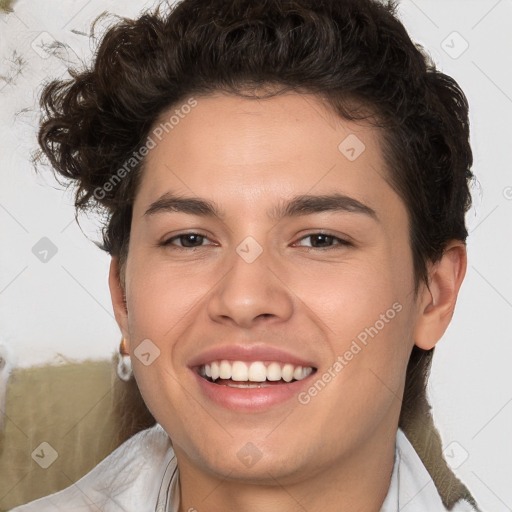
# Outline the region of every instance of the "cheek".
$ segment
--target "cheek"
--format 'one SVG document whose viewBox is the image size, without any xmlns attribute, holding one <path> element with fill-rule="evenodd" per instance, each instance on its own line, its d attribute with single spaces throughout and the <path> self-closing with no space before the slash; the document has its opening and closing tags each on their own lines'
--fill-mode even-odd
<svg viewBox="0 0 512 512">
<path fill-rule="evenodd" d="M 346 269 L 340 267 L 318 281 L 313 274 L 303 273 L 296 285 L 298 292 L 308 297 L 307 306 L 317 313 L 326 333 L 329 355 L 326 359 L 326 365 L 318 375 L 322 379 L 322 372 L 331 373 L 324 378 L 335 383 L 325 395 L 326 401 L 339 404 L 341 410 L 347 410 L 347 396 L 351 396 L 350 405 L 355 415 L 367 415 L 369 410 L 383 410 L 401 394 L 408 358 L 413 344 L 414 308 L 411 303 L 412 275 L 412 264 L 406 252 L 399 266 L 390 258 L 373 259 L 373 264 L 353 265 Z"/>
<path fill-rule="evenodd" d="M 146 258 L 137 256 L 134 252 L 127 268 L 127 282 L 126 293 L 128 312 L 128 323 L 133 369 L 137 384 L 146 404 L 157 421 L 166 423 L 166 419 L 180 417 L 185 419 L 189 408 L 183 406 L 184 400 L 183 391 L 179 384 L 184 367 L 180 362 L 180 335 L 190 324 L 201 298 L 201 290 L 192 281 L 194 276 L 169 271 L 161 265 L 155 265 Z M 144 345 L 144 353 L 150 353 L 151 363 L 146 366 L 144 358 L 139 358 Z M 173 426 L 173 431 L 178 432 L 181 422 Z"/>
<path fill-rule="evenodd" d="M 369 331 L 374 332 L 376 328 L 379 333 L 391 330 L 390 325 L 396 324 L 397 310 L 410 301 L 410 289 L 412 281 L 408 277 L 407 262 L 403 264 L 399 271 L 391 260 L 381 256 L 380 258 L 349 262 L 345 265 L 338 265 L 330 267 L 316 266 L 291 272 L 287 278 L 291 289 L 305 307 L 305 311 L 309 310 L 313 311 L 324 328 L 327 337 L 333 340 L 333 348 L 338 351 L 343 349 L 347 341 L 359 337 L 363 342 Z M 399 325 L 393 325 L 394 330 Z"/>
<path fill-rule="evenodd" d="M 185 269 L 178 270 L 162 264 L 152 264 L 144 258 L 139 258 L 135 256 L 129 269 L 130 280 L 127 286 L 127 301 L 130 332 L 136 344 L 141 338 L 154 338 L 155 343 L 163 344 L 162 340 L 166 340 L 165 345 L 160 348 L 166 351 L 174 333 L 179 332 L 200 307 L 202 300 L 212 286 L 214 281 L 208 279 L 209 273 L 204 271 L 200 273 Z"/>
</svg>

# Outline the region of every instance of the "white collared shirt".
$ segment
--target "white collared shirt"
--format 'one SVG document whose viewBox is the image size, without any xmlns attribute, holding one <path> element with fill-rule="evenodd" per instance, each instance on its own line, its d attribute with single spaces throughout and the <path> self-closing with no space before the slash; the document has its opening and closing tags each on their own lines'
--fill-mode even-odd
<svg viewBox="0 0 512 512">
<path fill-rule="evenodd" d="M 179 511 L 179 477 L 176 459 L 168 435 L 159 424 L 137 434 L 125 442 L 76 483 L 59 492 L 11 510 L 11 512 L 174 512 Z M 398 429 L 396 438 L 395 461 L 388 493 L 379 512 L 442 512 L 446 511 L 432 479 L 415 450 L 401 429 Z M 466 501 L 459 501 L 450 512 L 476 512 L 474 508 Z"/>
</svg>

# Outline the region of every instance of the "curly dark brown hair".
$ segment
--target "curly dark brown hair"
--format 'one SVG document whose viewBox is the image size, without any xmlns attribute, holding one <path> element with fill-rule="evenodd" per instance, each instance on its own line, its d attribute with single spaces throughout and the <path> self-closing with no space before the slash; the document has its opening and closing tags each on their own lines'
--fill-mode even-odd
<svg viewBox="0 0 512 512">
<path fill-rule="evenodd" d="M 472 154 L 469 142 L 468 104 L 464 93 L 452 78 L 440 72 L 417 44 L 413 43 L 398 18 L 396 3 L 363 0 L 183 0 L 169 10 L 163 8 L 144 14 L 136 20 L 121 19 L 104 34 L 90 69 L 71 71 L 71 79 L 47 84 L 40 99 L 45 114 L 39 133 L 40 146 L 59 176 L 76 184 L 76 212 L 99 208 L 106 214 L 103 239 L 104 249 L 114 256 L 119 256 L 122 269 L 128 249 L 133 201 L 145 161 L 139 156 L 158 118 L 192 96 L 221 92 L 257 98 L 290 91 L 312 93 L 325 99 L 335 113 L 349 120 L 363 120 L 381 128 L 383 137 L 382 147 L 392 185 L 403 200 L 408 210 L 416 286 L 422 281 L 428 284 L 427 263 L 439 261 L 449 240 L 466 240 L 465 214 L 471 203 L 470 189 Z M 414 347 L 409 361 L 400 424 L 427 466 L 448 509 L 462 497 L 475 503 L 468 491 L 449 469 L 442 457 L 440 437 L 433 422 L 425 390 L 433 352 Z"/>
</svg>

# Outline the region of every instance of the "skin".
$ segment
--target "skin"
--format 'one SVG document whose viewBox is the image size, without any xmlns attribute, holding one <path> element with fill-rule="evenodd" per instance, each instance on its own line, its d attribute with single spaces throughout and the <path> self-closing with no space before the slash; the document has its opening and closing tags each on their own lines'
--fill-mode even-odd
<svg viewBox="0 0 512 512">
<path fill-rule="evenodd" d="M 254 100 L 219 94 L 196 98 L 199 103 L 149 152 L 135 200 L 127 262 L 120 278 L 118 258 L 111 260 L 110 285 L 115 314 L 131 354 L 143 339 L 149 339 L 160 349 L 160 356 L 148 367 L 132 356 L 135 376 L 148 407 L 172 439 L 180 470 L 181 510 L 236 511 L 284 510 L 337 511 L 341 510 L 378 512 L 388 490 L 407 362 L 414 343 L 424 349 L 433 348 L 450 321 L 466 266 L 466 251 L 462 242 L 451 241 L 439 263 L 429 265 L 430 283 L 414 294 L 413 266 L 406 206 L 389 184 L 377 129 L 339 119 L 317 97 L 291 93 L 264 100 Z M 305 406 L 295 398 L 263 411 L 232 411 L 206 399 L 187 363 L 201 351 L 228 343 L 247 345 L 263 342 L 314 362 L 319 376 L 326 372 L 364 329 L 370 327 L 397 302 L 403 309 Z M 271 218 L 266 213 L 281 203 L 301 194 L 321 195 L 335 192 L 348 196 L 371 208 L 376 216 L 346 211 L 324 211 L 302 216 Z M 176 212 L 145 213 L 152 203 L 167 193 L 213 201 L 223 213 L 222 219 Z M 355 161 L 349 161 L 337 147 L 351 133 L 365 143 L 365 149 Z M 264 249 L 252 264 L 241 258 L 235 248 L 249 235 Z M 179 247 L 181 238 L 164 247 L 158 244 L 184 232 L 206 235 L 195 249 Z M 241 463 L 236 453 L 249 442 L 256 446 L 262 458 L 250 468 Z M 322 232 L 351 242 L 343 244 L 306 236 Z"/>
</svg>

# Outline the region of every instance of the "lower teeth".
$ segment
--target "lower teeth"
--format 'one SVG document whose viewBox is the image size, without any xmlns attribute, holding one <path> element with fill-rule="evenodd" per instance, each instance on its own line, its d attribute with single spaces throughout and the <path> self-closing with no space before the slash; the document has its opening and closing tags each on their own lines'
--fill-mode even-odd
<svg viewBox="0 0 512 512">
<path fill-rule="evenodd" d="M 250 389 L 255 388 L 270 387 L 277 384 L 287 384 L 292 383 L 297 381 L 294 378 L 290 383 L 283 380 L 278 382 L 274 382 L 271 384 L 266 381 L 260 382 L 251 382 L 247 381 L 243 382 L 237 382 L 230 379 L 228 381 L 218 382 L 222 379 L 218 379 L 214 380 L 210 377 L 203 376 L 204 379 L 211 383 L 219 385 L 223 385 L 228 387 L 237 388 L 243 388 Z"/>
<path fill-rule="evenodd" d="M 267 384 L 263 382 L 259 383 L 243 384 L 242 383 L 238 384 L 230 384 L 232 383 L 227 384 L 226 383 L 227 387 L 238 388 L 255 388 L 270 387 L 270 384 Z"/>
</svg>

